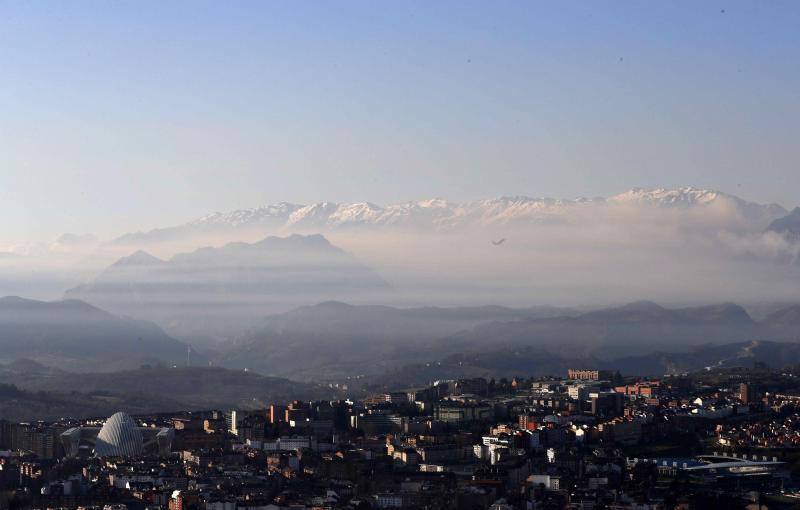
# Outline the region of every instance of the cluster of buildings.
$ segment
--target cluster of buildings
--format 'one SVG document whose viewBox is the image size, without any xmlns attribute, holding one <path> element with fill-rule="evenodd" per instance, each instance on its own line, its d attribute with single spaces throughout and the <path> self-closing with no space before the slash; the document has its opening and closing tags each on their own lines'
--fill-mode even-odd
<svg viewBox="0 0 800 510">
<path fill-rule="evenodd" d="M 212 411 L 131 417 L 121 412 L 100 420 L 64 420 L 53 423 L 0 423 L 0 508 L 80 508 L 198 510 L 359 509 L 631 509 L 708 508 L 709 497 L 731 509 L 752 502 L 753 494 L 785 493 L 794 487 L 785 451 L 796 444 L 800 412 L 790 393 L 769 393 L 744 382 L 720 389 L 679 377 L 659 380 L 624 379 L 617 373 L 572 369 L 565 378 L 515 379 L 498 383 L 480 378 L 433 382 L 429 386 L 373 395 L 361 400 L 274 403 L 266 409 Z"/>
<path fill-rule="evenodd" d="M 765 451 L 771 451 L 778 449 L 785 452 L 794 449 L 800 452 L 800 415 L 794 414 L 794 410 L 800 403 L 800 398 L 782 395 L 773 395 L 764 398 L 764 404 L 769 405 L 774 414 L 770 420 L 764 420 L 737 422 L 725 422 L 718 425 L 716 432 L 719 445 L 723 447 L 732 448 L 740 450 Z"/>
</svg>

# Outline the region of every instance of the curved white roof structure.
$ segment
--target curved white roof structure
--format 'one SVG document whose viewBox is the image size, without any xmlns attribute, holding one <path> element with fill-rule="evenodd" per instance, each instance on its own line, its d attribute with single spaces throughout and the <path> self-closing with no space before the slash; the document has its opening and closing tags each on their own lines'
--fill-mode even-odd
<svg viewBox="0 0 800 510">
<path fill-rule="evenodd" d="M 143 437 L 139 428 L 135 422 L 128 414 L 121 412 L 117 412 L 107 420 L 98 434 L 95 445 L 95 455 L 99 457 L 130 457 L 139 455 L 143 453 L 144 447 Z"/>
</svg>

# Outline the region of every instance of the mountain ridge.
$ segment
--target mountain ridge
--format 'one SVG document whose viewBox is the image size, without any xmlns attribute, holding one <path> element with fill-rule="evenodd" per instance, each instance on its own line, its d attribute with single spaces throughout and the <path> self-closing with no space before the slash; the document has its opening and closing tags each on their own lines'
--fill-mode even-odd
<svg viewBox="0 0 800 510">
<path fill-rule="evenodd" d="M 788 210 L 777 204 L 758 204 L 724 192 L 690 187 L 672 189 L 660 188 L 651 189 L 636 188 L 608 197 L 562 199 L 516 195 L 459 203 L 437 198 L 400 203 L 383 206 L 369 202 L 341 203 L 324 201 L 304 205 L 282 202 L 253 208 L 207 214 L 181 225 L 125 234 L 110 241 L 111 245 L 121 245 L 156 242 L 225 229 L 266 228 L 289 230 L 306 229 L 334 229 L 364 227 L 422 227 L 438 230 L 444 230 L 476 225 L 498 225 L 528 221 L 542 221 L 565 210 L 589 205 L 610 206 L 639 206 L 663 208 L 685 208 L 723 203 L 731 205 L 740 215 L 764 228 L 771 222 L 787 214 Z"/>
<path fill-rule="evenodd" d="M 99 273 L 95 279 L 68 290 L 64 296 L 78 298 L 114 312 L 155 321 L 177 336 L 188 337 L 211 334 L 226 338 L 234 337 L 263 315 L 322 300 L 348 298 L 370 298 L 392 292 L 392 288 L 385 280 L 351 254 L 329 242 L 323 235 L 293 235 L 285 237 L 270 236 L 254 243 L 232 242 L 219 247 L 208 246 L 177 254 L 164 261 L 139 252 L 121 259 Z"/>
<path fill-rule="evenodd" d="M 144 363 L 174 363 L 183 360 L 187 346 L 169 336 L 155 324 L 114 314 L 79 300 L 41 301 L 11 296 L 0 298 L 0 357 L 8 361 L 27 359 L 39 364 L 81 372 L 100 366 L 109 371 L 121 368 L 135 368 Z"/>
<path fill-rule="evenodd" d="M 681 308 L 667 308 L 650 301 L 639 301 L 623 305 L 588 311 L 542 307 L 517 309 L 501 307 L 428 308 L 397 308 L 385 306 L 357 306 L 335 302 L 321 303 L 265 318 L 260 328 L 248 337 L 228 347 L 218 360 L 222 365 L 239 368 L 247 367 L 267 373 L 290 374 L 308 378 L 320 373 L 332 378 L 370 367 L 379 373 L 399 363 L 414 364 L 461 354 L 467 356 L 490 349 L 504 353 L 535 349 L 556 357 L 600 360 L 645 355 L 656 349 L 678 350 L 766 339 L 792 341 L 800 339 L 794 322 L 780 321 L 783 316 L 794 318 L 792 305 L 785 307 L 760 321 L 755 321 L 743 307 L 732 302 Z"/>
<path fill-rule="evenodd" d="M 775 232 L 791 240 L 800 240 L 800 207 L 797 207 L 785 216 L 773 220 L 767 228 L 767 232 Z"/>
</svg>

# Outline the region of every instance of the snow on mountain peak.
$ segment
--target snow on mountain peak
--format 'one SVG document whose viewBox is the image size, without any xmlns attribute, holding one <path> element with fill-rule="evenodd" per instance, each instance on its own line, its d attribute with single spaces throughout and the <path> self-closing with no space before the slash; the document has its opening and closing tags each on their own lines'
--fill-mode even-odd
<svg viewBox="0 0 800 510">
<path fill-rule="evenodd" d="M 675 189 L 668 189 L 662 188 L 652 189 L 634 188 L 626 192 L 611 197 L 607 200 L 611 203 L 626 204 L 635 203 L 645 205 L 668 206 L 688 206 L 705 204 L 709 204 L 722 197 L 729 198 L 736 198 L 717 191 L 690 187 L 682 187 Z"/>
<path fill-rule="evenodd" d="M 765 205 L 749 202 L 735 196 L 712 190 L 690 187 L 673 189 L 660 188 L 652 189 L 636 188 L 608 198 L 588 198 L 562 199 L 514 195 L 461 203 L 450 202 L 441 198 L 428 199 L 383 206 L 369 202 L 346 203 L 324 202 L 302 205 L 283 202 L 250 209 L 212 213 L 184 225 L 135 235 L 137 240 L 146 239 L 150 236 L 155 240 L 162 240 L 165 235 L 179 235 L 182 228 L 190 231 L 248 227 L 268 227 L 274 231 L 323 231 L 327 229 L 353 227 L 377 227 L 381 226 L 440 230 L 483 225 L 499 225 L 515 223 L 537 223 L 563 220 L 570 211 L 589 207 L 626 206 L 686 209 L 720 203 L 735 212 L 740 221 L 762 230 L 772 221 L 787 214 L 786 210 L 775 204 Z"/>
<path fill-rule="evenodd" d="M 215 212 L 197 219 L 188 224 L 200 226 L 207 225 L 220 225 L 239 226 L 272 219 L 286 221 L 291 214 L 302 207 L 301 205 L 284 202 L 254 208 L 237 210 L 225 213 L 221 212 Z"/>
<path fill-rule="evenodd" d="M 301 225 L 306 224 L 310 225 L 325 224 L 329 216 L 338 210 L 339 204 L 331 202 L 321 202 L 301 207 L 290 214 L 288 221 L 288 225 Z"/>
<path fill-rule="evenodd" d="M 446 209 L 450 207 L 449 202 L 445 199 L 436 197 L 438 198 L 434 198 L 415 202 L 413 203 L 422 208 L 439 209 Z"/>
<path fill-rule="evenodd" d="M 367 202 L 341 205 L 327 218 L 327 223 L 333 225 L 356 224 L 374 222 L 381 214 L 384 210 L 380 206 Z"/>
</svg>

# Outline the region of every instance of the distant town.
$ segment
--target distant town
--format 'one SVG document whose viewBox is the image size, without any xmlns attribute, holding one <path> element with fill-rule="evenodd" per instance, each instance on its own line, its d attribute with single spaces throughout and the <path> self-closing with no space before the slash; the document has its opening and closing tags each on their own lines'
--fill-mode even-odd
<svg viewBox="0 0 800 510">
<path fill-rule="evenodd" d="M 0 508 L 159 509 L 179 510 L 368 509 L 478 509 L 482 510 L 595 509 L 794 508 L 800 500 L 800 371 L 771 369 L 759 363 L 749 368 L 708 369 L 697 373 L 653 379 L 577 367 L 559 376 L 489 380 L 478 378 L 433 381 L 430 385 L 371 395 L 362 400 L 276 402 L 260 410 L 227 409 L 134 416 L 121 412 L 93 419 L 24 423 L 0 422 Z"/>
</svg>

